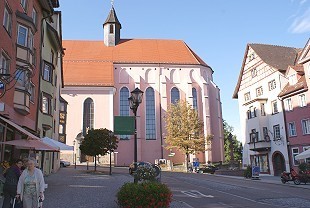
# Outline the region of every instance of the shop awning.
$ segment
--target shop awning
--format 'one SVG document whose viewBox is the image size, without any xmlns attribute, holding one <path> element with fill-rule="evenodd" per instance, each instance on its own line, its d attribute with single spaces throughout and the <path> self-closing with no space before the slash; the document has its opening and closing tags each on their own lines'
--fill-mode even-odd
<svg viewBox="0 0 310 208">
<path fill-rule="evenodd" d="M 60 150 L 69 150 L 73 151 L 73 146 L 70 146 L 60 142 L 47 137 L 43 137 L 45 138 L 42 138 L 42 141 L 47 144 L 55 148 L 58 148 Z"/>
<path fill-rule="evenodd" d="M 28 136 L 28 138 L 39 140 L 40 138 L 32 134 L 26 130 L 22 128 L 22 127 L 7 119 L 0 116 L 0 119 L 12 126 L 17 130 L 22 133 Z"/>
<path fill-rule="evenodd" d="M 310 158 L 310 149 L 307 150 L 295 156 L 295 158 L 296 160 L 300 160 Z"/>
<path fill-rule="evenodd" d="M 13 140 L 4 142 L 0 142 L 1 143 L 7 145 L 11 145 L 16 146 L 17 149 L 32 149 L 40 151 L 44 150 L 45 151 L 59 151 L 59 149 L 51 146 L 47 144 L 46 145 L 43 141 L 34 139 L 21 139 L 17 140 Z"/>
</svg>

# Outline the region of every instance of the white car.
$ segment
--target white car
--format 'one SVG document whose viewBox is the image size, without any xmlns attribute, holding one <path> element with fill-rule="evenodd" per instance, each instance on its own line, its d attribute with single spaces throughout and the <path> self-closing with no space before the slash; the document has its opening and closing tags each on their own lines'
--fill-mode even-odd
<svg viewBox="0 0 310 208">
<path fill-rule="evenodd" d="M 66 167 L 71 165 L 69 161 L 61 160 L 60 161 L 60 167 Z"/>
</svg>

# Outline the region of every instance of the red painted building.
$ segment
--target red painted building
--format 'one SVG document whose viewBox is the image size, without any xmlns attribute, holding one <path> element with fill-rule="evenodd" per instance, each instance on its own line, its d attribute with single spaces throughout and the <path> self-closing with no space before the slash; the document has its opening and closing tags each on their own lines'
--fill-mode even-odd
<svg viewBox="0 0 310 208">
<path fill-rule="evenodd" d="M 310 73 L 310 65 L 309 61 L 310 59 L 309 48 L 309 40 L 304 48 L 299 54 L 298 61 L 295 66 L 289 66 L 287 70 L 285 75 L 289 82 L 287 84 L 279 95 L 279 97 L 283 102 L 286 127 L 288 144 L 288 152 L 290 161 L 290 167 L 297 170 L 300 162 L 310 162 L 310 157 L 304 161 L 299 161 L 295 159 L 295 156 L 308 149 L 310 149 L 310 93 L 309 89 L 310 83 L 309 77 Z"/>
<path fill-rule="evenodd" d="M 40 105 L 39 81 L 41 65 L 42 32 L 41 27 L 43 19 L 50 18 L 53 11 L 53 7 L 58 7 L 58 0 L 9 0 L 5 1 L 0 1 L 0 21 L 3 25 L 0 29 L 0 109 L 0 142 L 25 138 L 37 138 L 37 116 Z M 9 145 L 1 145 L 0 146 L 0 160 L 9 160 L 18 157 L 23 154 L 23 150 L 16 149 Z"/>
</svg>

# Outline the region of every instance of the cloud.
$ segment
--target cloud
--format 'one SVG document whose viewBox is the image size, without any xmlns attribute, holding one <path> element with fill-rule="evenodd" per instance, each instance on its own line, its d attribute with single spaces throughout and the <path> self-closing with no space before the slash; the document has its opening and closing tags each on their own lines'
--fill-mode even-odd
<svg viewBox="0 0 310 208">
<path fill-rule="evenodd" d="M 308 1 L 306 0 L 301 0 L 300 3 L 300 5 L 302 5 Z"/>
<path fill-rule="evenodd" d="M 310 32 L 310 7 L 309 9 L 305 11 L 305 13 L 301 16 L 295 18 L 289 29 L 292 33 L 303 33 Z"/>
<path fill-rule="evenodd" d="M 300 1 L 299 4 L 302 5 L 308 1 L 309 0 L 298 0 Z M 291 3 L 294 3 L 296 1 L 294 0 L 290 0 Z"/>
</svg>

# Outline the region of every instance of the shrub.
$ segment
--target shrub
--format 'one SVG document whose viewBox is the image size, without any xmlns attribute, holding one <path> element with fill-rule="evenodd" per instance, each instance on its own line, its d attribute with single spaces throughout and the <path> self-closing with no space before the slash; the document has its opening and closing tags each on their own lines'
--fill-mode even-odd
<svg viewBox="0 0 310 208">
<path fill-rule="evenodd" d="M 310 170 L 310 164 L 304 163 L 300 163 L 298 167 L 299 168 L 299 172 L 305 172 L 309 170 Z"/>
<path fill-rule="evenodd" d="M 151 166 L 147 165 L 137 166 L 137 172 L 136 170 L 133 174 L 135 178 L 136 177 L 138 180 L 139 181 L 152 181 L 156 180 L 156 172 L 155 168 L 154 168 Z"/>
<path fill-rule="evenodd" d="M 251 178 L 252 176 L 252 167 L 251 166 L 247 166 L 247 168 L 245 169 L 243 174 L 245 178 Z"/>
<path fill-rule="evenodd" d="M 168 208 L 172 200 L 172 193 L 168 187 L 164 184 L 159 183 L 155 182 L 145 182 L 141 183 L 125 183 L 120 189 L 117 194 L 117 202 L 120 207 L 125 208 Z"/>
</svg>

